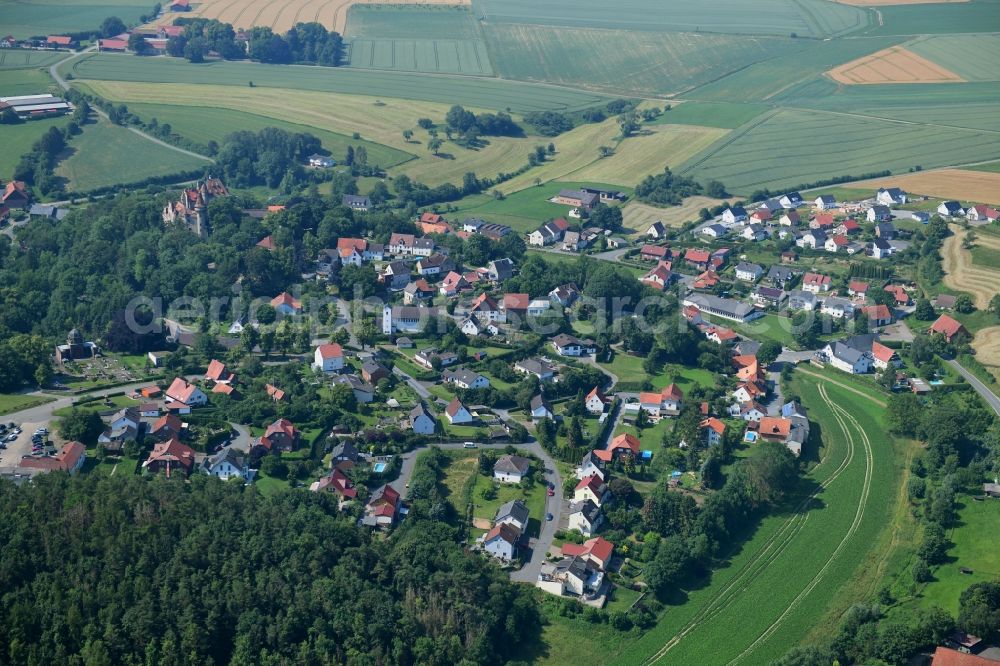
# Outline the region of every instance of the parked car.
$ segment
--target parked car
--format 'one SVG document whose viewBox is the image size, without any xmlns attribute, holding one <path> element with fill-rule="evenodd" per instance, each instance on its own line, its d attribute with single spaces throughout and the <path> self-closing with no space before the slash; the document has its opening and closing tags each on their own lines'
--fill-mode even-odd
<svg viewBox="0 0 1000 666">
<path fill-rule="evenodd" d="M 547 495 L 551 497 L 552 496 L 554 496 L 554 491 L 550 486 L 547 490 Z"/>
<path fill-rule="evenodd" d="M 547 513 L 546 516 L 546 521 L 552 521 L 553 519 L 553 514 L 549 513 Z"/>
<path fill-rule="evenodd" d="M 463 444 L 463 448 L 468 449 L 473 449 L 477 448 L 477 443 L 468 441 Z"/>
</svg>

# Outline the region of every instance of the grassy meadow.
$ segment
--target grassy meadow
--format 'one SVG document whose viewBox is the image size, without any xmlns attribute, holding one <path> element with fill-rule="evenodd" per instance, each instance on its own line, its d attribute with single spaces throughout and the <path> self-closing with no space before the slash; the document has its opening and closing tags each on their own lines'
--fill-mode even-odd
<svg viewBox="0 0 1000 666">
<path fill-rule="evenodd" d="M 119 3 L 107 0 L 101 0 L 97 3 L 90 3 L 71 0 L 60 2 L 17 2 L 9 0 L 2 0 L 0 4 L 0 31 L 5 35 L 10 34 L 19 39 L 25 39 L 36 36 L 97 29 L 106 17 L 117 16 L 127 23 L 136 24 L 141 15 L 148 13 L 153 5 L 129 0 Z"/>
<path fill-rule="evenodd" d="M 36 120 L 3 127 L 2 134 L 3 148 L 0 152 L 0 180 L 8 180 L 19 162 L 21 156 L 29 152 L 33 144 L 51 127 L 64 127 L 70 120 L 66 117 L 57 117 Z"/>
<path fill-rule="evenodd" d="M 102 119 L 85 125 L 82 133 L 70 141 L 70 154 L 58 164 L 55 171 L 57 176 L 67 179 L 67 191 L 82 192 L 113 185 L 140 181 L 153 176 L 168 175 L 203 167 L 210 163 L 153 143 L 124 128 Z"/>
</svg>

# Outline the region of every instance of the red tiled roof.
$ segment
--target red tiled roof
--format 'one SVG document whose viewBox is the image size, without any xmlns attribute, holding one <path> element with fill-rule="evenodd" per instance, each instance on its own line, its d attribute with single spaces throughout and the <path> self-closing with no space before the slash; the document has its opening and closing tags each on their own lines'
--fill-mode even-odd
<svg viewBox="0 0 1000 666">
<path fill-rule="evenodd" d="M 184 403 L 188 403 L 193 393 L 197 390 L 197 386 L 187 382 L 183 377 L 176 377 L 166 392 L 166 396 L 177 402 Z"/>
<path fill-rule="evenodd" d="M 168 429 L 175 433 L 179 433 L 183 426 L 183 423 L 179 417 L 173 414 L 165 414 L 156 421 L 152 427 L 151 432 L 153 433 L 157 433 L 164 429 Z"/>
<path fill-rule="evenodd" d="M 680 401 L 683 397 L 683 393 L 679 387 L 676 384 L 672 383 L 661 391 L 662 399 L 671 399 L 675 401 Z"/>
<path fill-rule="evenodd" d="M 218 382 L 221 381 L 227 381 L 231 379 L 233 375 L 228 370 L 225 364 L 218 360 L 214 359 L 210 361 L 205 377 L 210 380 Z"/>
<path fill-rule="evenodd" d="M 947 315 L 942 314 L 934 323 L 929 330 L 934 333 L 942 334 L 949 340 L 958 333 L 965 331 L 964 325 Z"/>
<path fill-rule="evenodd" d="M 862 312 L 871 320 L 887 320 L 891 319 L 891 314 L 887 305 L 881 304 L 873 305 L 862 308 Z"/>
<path fill-rule="evenodd" d="M 636 456 L 639 452 L 641 443 L 635 436 L 627 433 L 623 433 L 613 438 L 609 445 L 608 449 L 612 451 L 619 449 L 626 449 Z"/>
<path fill-rule="evenodd" d="M 595 386 L 586 396 L 585 400 L 590 400 L 590 398 L 595 396 L 599 398 L 603 402 L 608 404 L 609 400 L 602 392 L 599 387 Z"/>
<path fill-rule="evenodd" d="M 526 293 L 509 293 L 503 295 L 503 307 L 507 310 L 526 310 L 530 302 L 530 296 Z"/>
<path fill-rule="evenodd" d="M 856 293 L 865 294 L 869 288 L 868 283 L 861 281 L 855 281 L 857 280 L 849 282 L 849 291 L 852 291 Z"/>
<path fill-rule="evenodd" d="M 272 235 L 268 235 L 259 241 L 256 246 L 273 252 L 276 248 L 276 243 Z"/>
<path fill-rule="evenodd" d="M 22 459 L 19 466 L 37 469 L 69 471 L 75 469 L 81 457 L 85 455 L 86 449 L 84 445 L 77 441 L 71 441 L 63 446 L 59 452 L 53 456 L 35 457 L 28 456 Z"/>
<path fill-rule="evenodd" d="M 324 344 L 317 347 L 319 354 L 322 359 L 339 358 L 343 358 L 343 350 L 340 344 L 336 343 L 327 343 L 329 344 Z"/>
<path fill-rule="evenodd" d="M 297 310 L 301 309 L 301 302 L 286 292 L 283 292 L 270 301 L 271 306 L 276 308 L 282 305 L 290 306 L 292 309 Z"/>
<path fill-rule="evenodd" d="M 758 432 L 765 437 L 779 437 L 783 439 L 789 437 L 791 426 L 791 422 L 789 419 L 765 416 L 761 420 L 758 426 Z"/>
<path fill-rule="evenodd" d="M 494 299 L 484 292 L 480 296 L 476 298 L 471 307 L 471 311 L 498 311 L 499 309 Z"/>
<path fill-rule="evenodd" d="M 594 495 L 599 495 L 601 488 L 604 483 L 600 476 L 592 474 L 583 479 L 576 485 L 575 490 L 580 490 L 588 487 Z"/>
<path fill-rule="evenodd" d="M 217 383 L 212 389 L 212 393 L 218 393 L 228 395 L 232 395 L 235 391 L 234 387 L 228 384 L 221 383 Z"/>
<path fill-rule="evenodd" d="M 562 555 L 567 557 L 591 555 L 602 563 L 606 563 L 610 558 L 613 552 L 614 544 L 599 536 L 587 540 L 582 544 L 567 543 L 562 546 Z"/>
<path fill-rule="evenodd" d="M 872 349 L 872 353 L 875 359 L 887 363 L 892 360 L 892 359 L 895 354 L 894 350 L 878 342 L 873 342 Z"/>
<path fill-rule="evenodd" d="M 188 470 L 190 470 L 194 463 L 195 451 L 190 447 L 182 443 L 175 436 L 166 441 L 156 444 L 153 450 L 149 455 L 146 461 L 141 466 L 146 467 L 155 462 L 174 463 L 178 464 Z"/>
<path fill-rule="evenodd" d="M 280 401 L 284 399 L 286 395 L 284 391 L 273 385 L 268 383 L 265 386 L 267 393 L 270 397 L 276 401 Z"/>
<path fill-rule="evenodd" d="M 658 257 L 664 257 L 671 251 L 667 248 L 648 244 L 643 246 L 640 252 L 641 255 L 646 255 Z"/>
<path fill-rule="evenodd" d="M 720 435 L 725 431 L 726 426 L 722 421 L 715 417 L 711 417 L 700 422 L 700 428 L 708 428 L 714 431 Z"/>
<path fill-rule="evenodd" d="M 815 273 L 807 272 L 803 277 L 803 285 L 830 285 L 831 279 L 829 276 Z"/>
<path fill-rule="evenodd" d="M 464 406 L 460 400 L 456 396 L 447 406 L 445 410 L 449 417 L 454 417 Z"/>
<path fill-rule="evenodd" d="M 937 647 L 932 659 L 931 666 L 996 666 L 998 662 L 981 657 L 961 652 L 943 647 Z"/>
<path fill-rule="evenodd" d="M 51 35 L 47 37 L 46 42 L 51 44 L 68 45 L 72 44 L 73 40 L 70 36 Z"/>
<path fill-rule="evenodd" d="M 685 260 L 695 263 L 707 263 L 710 257 L 710 253 L 707 250 L 693 249 L 689 249 L 685 254 Z"/>
<path fill-rule="evenodd" d="M 516 544 L 520 538 L 520 533 L 515 527 L 508 523 L 504 522 L 496 525 L 486 534 L 485 539 L 486 543 L 498 537 L 512 544 Z"/>
</svg>

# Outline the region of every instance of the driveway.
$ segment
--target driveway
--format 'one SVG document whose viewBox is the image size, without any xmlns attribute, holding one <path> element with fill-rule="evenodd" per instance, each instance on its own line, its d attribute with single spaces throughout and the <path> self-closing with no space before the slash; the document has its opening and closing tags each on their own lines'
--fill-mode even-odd
<svg viewBox="0 0 1000 666">
<path fill-rule="evenodd" d="M 245 454 L 249 453 L 250 448 L 251 436 L 249 429 L 243 425 L 230 422 L 229 424 L 235 434 L 230 441 L 230 446 L 235 450 Z"/>
<path fill-rule="evenodd" d="M 421 398 L 421 399 L 434 401 L 435 399 L 425 387 L 421 383 L 411 376 L 406 373 L 398 367 L 394 365 L 393 370 L 393 374 L 403 379 Z"/>
<path fill-rule="evenodd" d="M 962 366 L 955 360 L 947 360 L 946 362 L 962 376 L 999 416 L 1000 414 L 1000 398 L 985 384 L 969 371 Z"/>
</svg>

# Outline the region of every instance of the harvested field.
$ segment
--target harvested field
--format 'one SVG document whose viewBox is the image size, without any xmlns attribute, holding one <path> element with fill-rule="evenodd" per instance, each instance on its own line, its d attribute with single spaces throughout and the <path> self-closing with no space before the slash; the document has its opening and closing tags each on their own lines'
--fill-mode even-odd
<svg viewBox="0 0 1000 666">
<path fill-rule="evenodd" d="M 352 0 L 293 0 L 287 3 L 273 3 L 266 0 L 201 0 L 187 16 L 215 19 L 232 24 L 236 28 L 247 29 L 258 26 L 267 26 L 279 32 L 285 32 L 298 22 L 319 22 L 329 29 L 346 34 L 348 9 L 356 4 L 392 6 L 397 5 L 420 6 L 455 5 L 469 5 L 469 0 Z"/>
<path fill-rule="evenodd" d="M 698 219 L 698 212 L 703 208 L 711 208 L 722 202 L 708 197 L 696 196 L 685 199 L 682 205 L 664 208 L 654 206 L 636 201 L 629 202 L 623 209 L 623 226 L 638 233 L 645 233 L 649 226 L 658 220 L 663 222 L 665 226 L 679 227 L 688 221 Z"/>
<path fill-rule="evenodd" d="M 935 171 L 926 171 L 861 182 L 851 185 L 864 188 L 896 186 L 913 193 L 936 197 L 996 205 L 1000 205 L 1000 173 L 959 169 L 946 169 Z"/>
<path fill-rule="evenodd" d="M 946 274 L 944 280 L 945 285 L 952 289 L 970 293 L 977 308 L 986 309 L 992 297 L 1000 291 L 1000 268 L 996 270 L 973 265 L 971 252 L 961 247 L 967 232 L 955 223 L 948 226 L 954 234 L 945 240 L 941 251 L 943 258 L 943 269 Z"/>
<path fill-rule="evenodd" d="M 1000 366 L 1000 326 L 994 326 L 992 327 L 984 328 L 977 332 L 973 340 L 972 345 L 976 352 L 976 358 L 985 365 L 994 366 Z"/>
<path fill-rule="evenodd" d="M 965 81 L 959 75 L 901 46 L 894 46 L 837 67 L 828 71 L 827 75 L 835 81 L 848 85 L 900 83 L 944 83 Z"/>
</svg>

